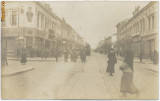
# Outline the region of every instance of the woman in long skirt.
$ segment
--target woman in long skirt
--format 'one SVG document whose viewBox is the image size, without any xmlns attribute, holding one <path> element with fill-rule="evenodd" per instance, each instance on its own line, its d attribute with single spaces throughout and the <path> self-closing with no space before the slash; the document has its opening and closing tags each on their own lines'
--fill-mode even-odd
<svg viewBox="0 0 160 101">
<path fill-rule="evenodd" d="M 133 94 L 137 94 L 138 96 L 139 92 L 135 86 L 134 87 L 133 80 L 133 57 L 134 57 L 132 52 L 128 50 L 127 52 L 126 50 L 126 54 L 123 65 L 119 68 L 121 69 L 123 73 L 121 81 L 121 87 L 120 92 L 124 94 L 122 96 L 126 97 L 127 95 L 127 93 Z"/>
</svg>

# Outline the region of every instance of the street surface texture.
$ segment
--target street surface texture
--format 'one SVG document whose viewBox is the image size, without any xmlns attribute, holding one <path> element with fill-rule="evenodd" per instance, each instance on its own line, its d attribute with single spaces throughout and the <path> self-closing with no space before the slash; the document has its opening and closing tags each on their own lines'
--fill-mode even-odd
<svg viewBox="0 0 160 101">
<path fill-rule="evenodd" d="M 86 63 L 81 63 L 79 57 L 76 63 L 70 62 L 69 58 L 69 62 L 59 61 L 60 62 L 50 61 L 46 62 L 32 61 L 28 62 L 26 65 L 34 67 L 34 70 L 26 72 L 12 76 L 6 77 L 2 77 L 2 99 L 158 99 L 158 72 L 151 71 L 150 69 L 146 69 L 158 65 L 148 64 L 134 63 L 134 85 L 138 88 L 140 92 L 139 96 L 127 94 L 129 95 L 126 98 L 120 97 L 121 93 L 120 92 L 120 84 L 122 73 L 119 69 L 119 67 L 123 62 L 120 59 L 115 66 L 115 71 L 114 76 L 111 77 L 106 71 L 107 63 L 107 56 L 100 54 L 96 53 L 92 53 L 90 57 L 88 55 Z M 9 63 L 15 65 L 20 63 L 16 61 L 12 61 Z M 22 64 L 22 68 L 26 68 L 23 66 Z"/>
</svg>

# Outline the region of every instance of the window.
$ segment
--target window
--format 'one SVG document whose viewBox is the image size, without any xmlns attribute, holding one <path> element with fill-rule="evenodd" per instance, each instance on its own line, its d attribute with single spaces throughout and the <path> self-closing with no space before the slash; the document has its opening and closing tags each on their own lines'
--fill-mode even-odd
<svg viewBox="0 0 160 101">
<path fill-rule="evenodd" d="M 137 32 L 139 32 L 139 21 L 137 24 Z"/>
<path fill-rule="evenodd" d="M 150 31 L 150 16 L 148 19 L 148 28 Z"/>
<path fill-rule="evenodd" d="M 37 14 L 37 27 L 39 27 L 39 14 Z"/>
<path fill-rule="evenodd" d="M 143 18 L 143 33 L 145 30 L 145 22 Z"/>
<path fill-rule="evenodd" d="M 154 28 L 154 14 L 152 17 L 152 28 Z"/>
<path fill-rule="evenodd" d="M 43 14 L 41 17 L 41 28 L 43 31 L 43 23 L 44 19 L 43 18 Z"/>
<path fill-rule="evenodd" d="M 143 26 L 144 28 L 143 24 L 143 20 L 141 20 L 141 32 L 143 32 Z"/>
<path fill-rule="evenodd" d="M 11 24 L 13 25 L 17 25 L 17 12 L 16 11 L 12 11 L 11 20 Z"/>
</svg>

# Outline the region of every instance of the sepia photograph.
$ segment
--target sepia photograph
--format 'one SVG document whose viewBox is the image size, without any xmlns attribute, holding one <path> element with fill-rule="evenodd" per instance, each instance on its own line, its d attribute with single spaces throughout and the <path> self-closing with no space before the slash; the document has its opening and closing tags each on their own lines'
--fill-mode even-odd
<svg viewBox="0 0 160 101">
<path fill-rule="evenodd" d="M 1 99 L 4 100 L 158 100 L 159 98 L 159 1 L 89 1 L 47 1 L 1 1 Z"/>
</svg>

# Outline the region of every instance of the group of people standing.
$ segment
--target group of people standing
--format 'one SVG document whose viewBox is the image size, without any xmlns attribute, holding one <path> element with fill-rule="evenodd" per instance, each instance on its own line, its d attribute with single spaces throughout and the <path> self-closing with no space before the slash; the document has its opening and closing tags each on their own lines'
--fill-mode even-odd
<svg viewBox="0 0 160 101">
<path fill-rule="evenodd" d="M 139 92 L 138 89 L 134 86 L 133 81 L 133 72 L 134 74 L 133 63 L 134 57 L 133 52 L 129 49 L 127 49 L 125 53 L 125 55 L 123 63 L 119 68 L 123 73 L 121 80 L 120 92 L 123 93 L 122 96 L 125 97 L 127 96 L 127 93 L 133 94 L 137 94 L 138 96 Z M 113 48 L 111 48 L 110 52 L 108 54 L 108 64 L 106 72 L 109 72 L 111 77 L 112 76 L 113 76 L 114 71 L 115 73 L 114 67 L 117 62 L 116 55 Z"/>
<path fill-rule="evenodd" d="M 78 50 L 80 49 L 74 49 L 70 50 L 66 49 L 64 52 L 64 61 L 67 62 L 68 62 L 68 59 L 70 55 L 71 62 L 76 62 L 79 56 L 80 56 L 80 58 L 83 64 L 84 63 L 86 62 L 86 57 L 87 53 L 86 55 L 86 49 L 84 48 L 82 49 Z"/>
<path fill-rule="evenodd" d="M 150 56 L 151 60 L 153 63 L 154 64 L 158 64 L 159 58 L 158 60 L 159 56 L 159 55 L 157 51 L 155 49 L 154 52 L 152 52 Z M 140 52 L 139 57 L 141 63 L 142 61 L 144 57 L 143 58 L 144 53 L 142 52 Z"/>
<path fill-rule="evenodd" d="M 71 58 L 71 62 L 76 62 L 79 55 L 83 64 L 86 60 L 86 54 L 87 56 L 86 52 L 86 49 L 84 48 L 82 49 L 74 49 L 68 50 L 70 49 L 65 49 L 64 52 L 62 52 L 64 55 L 64 61 L 67 62 L 68 62 L 68 58 L 70 57 Z M 48 54 L 51 52 L 47 49 L 42 49 L 41 54 L 41 58 L 43 59 L 47 59 L 47 57 L 54 57 L 56 58 L 56 62 L 58 62 L 58 59 L 61 53 L 59 49 L 57 48 L 56 48 L 53 53 L 54 53 L 53 56 L 51 56 Z M 28 52 L 27 52 L 26 48 L 22 48 L 21 50 L 17 50 L 17 60 L 20 56 L 21 60 L 22 65 L 23 64 L 27 63 L 27 56 Z M 30 52 L 30 57 L 32 57 L 34 56 L 31 56 L 31 54 L 33 55 L 33 53 L 31 53 Z M 5 58 L 4 59 L 5 61 Z"/>
</svg>

